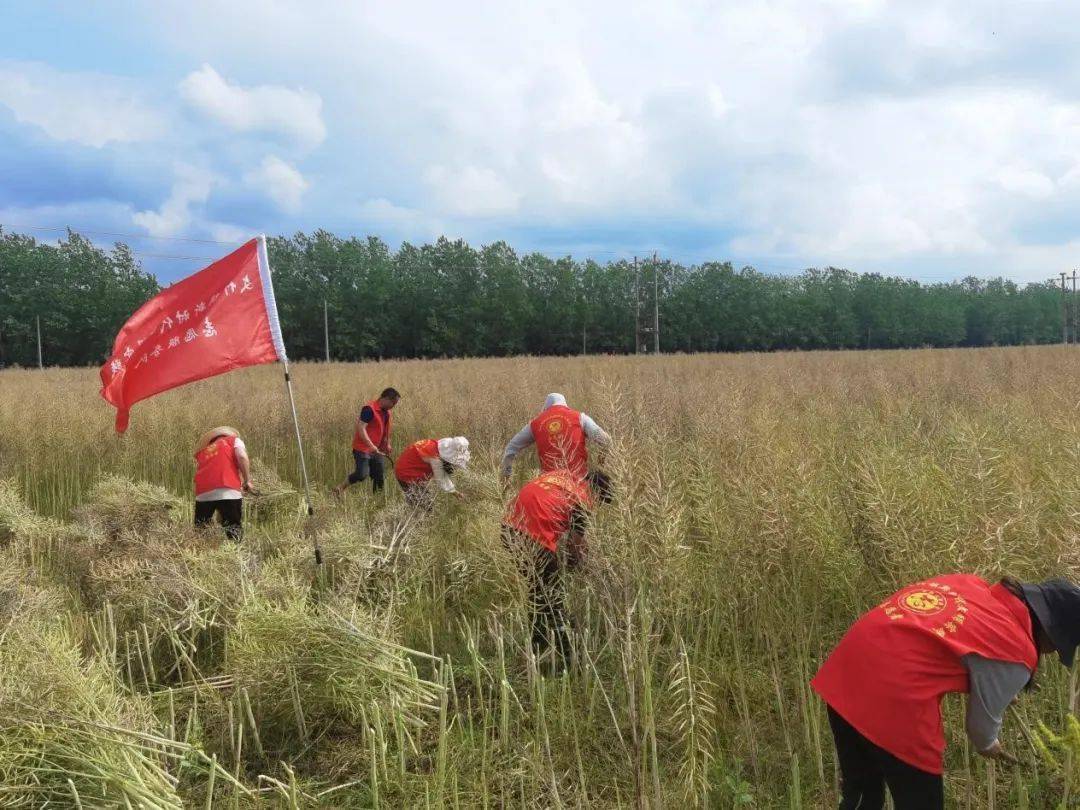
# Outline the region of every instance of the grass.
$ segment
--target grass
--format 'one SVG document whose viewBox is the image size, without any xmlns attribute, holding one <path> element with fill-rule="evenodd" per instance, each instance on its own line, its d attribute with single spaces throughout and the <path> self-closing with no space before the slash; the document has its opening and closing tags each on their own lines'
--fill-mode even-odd
<svg viewBox="0 0 1080 810">
<path fill-rule="evenodd" d="M 258 368 L 199 383 L 135 406 L 130 433 L 117 438 L 90 369 L 0 372 L 0 792 L 0 804 L 174 807 L 831 807 L 836 774 L 824 709 L 806 685 L 820 661 L 854 618 L 904 582 L 947 570 L 1035 578 L 1080 574 L 1080 429 L 1073 416 L 1080 397 L 1080 357 L 1060 347 L 979 350 L 624 358 L 532 359 L 298 365 L 293 375 L 317 505 L 313 522 L 302 519 L 295 447 L 279 367 Z M 618 499 L 595 515 L 587 563 L 569 579 L 581 654 L 568 678 L 544 678 L 528 654 L 524 588 L 498 538 L 503 502 L 496 466 L 504 442 L 535 413 L 548 391 L 562 391 L 617 438 L 604 466 L 615 477 Z M 1050 807 L 1077 797 L 1076 679 L 1047 658 L 1038 693 L 1024 697 L 1003 738 L 1022 765 L 991 768 L 964 743 L 961 700 L 947 699 L 948 795 L 952 807 Z M 392 481 L 383 497 L 357 485 L 341 503 L 326 494 L 349 471 L 352 421 L 359 404 L 390 384 L 406 395 L 396 413 L 396 449 L 417 438 L 465 434 L 473 444 L 473 467 L 458 480 L 467 502 L 440 499 L 429 517 L 409 515 Z M 208 427 L 225 422 L 241 429 L 266 498 L 251 505 L 245 542 L 239 547 L 191 529 L 191 443 Z M 310 550 L 317 539 L 327 563 L 316 573 Z M 536 465 L 531 453 L 518 463 L 517 484 Z"/>
</svg>

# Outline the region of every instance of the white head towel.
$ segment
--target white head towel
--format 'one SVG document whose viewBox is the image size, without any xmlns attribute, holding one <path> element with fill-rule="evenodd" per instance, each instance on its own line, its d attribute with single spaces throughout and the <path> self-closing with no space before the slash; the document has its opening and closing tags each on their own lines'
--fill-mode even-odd
<svg viewBox="0 0 1080 810">
<path fill-rule="evenodd" d="M 443 438 L 438 440 L 438 452 L 441 459 L 458 468 L 465 468 L 471 457 L 468 440 L 464 437 L 454 437 L 450 438 Z"/>
<path fill-rule="evenodd" d="M 556 405 L 566 406 L 566 399 L 564 395 L 560 393 L 550 393 L 546 398 L 543 409 L 545 410 Z"/>
</svg>

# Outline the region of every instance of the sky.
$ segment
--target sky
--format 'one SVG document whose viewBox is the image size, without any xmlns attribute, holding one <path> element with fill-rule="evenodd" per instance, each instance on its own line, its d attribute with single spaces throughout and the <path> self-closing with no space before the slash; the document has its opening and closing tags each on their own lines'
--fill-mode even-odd
<svg viewBox="0 0 1080 810">
<path fill-rule="evenodd" d="M 1080 3 L 1042 0 L 745 0 L 741 2 L 536 0 L 529 2 L 334 2 L 330 0 L 66 2 L 0 0 L 0 226 L 51 240 L 68 225 L 107 245 L 118 232 L 163 281 L 185 275 L 255 233 L 286 234 L 323 228 L 344 237 L 376 235 L 394 247 L 448 236 L 479 245 L 503 240 L 518 250 L 605 260 L 657 253 L 684 263 L 723 259 L 777 273 L 830 265 L 936 281 L 972 274 L 1039 282 L 1080 264 Z"/>
</svg>

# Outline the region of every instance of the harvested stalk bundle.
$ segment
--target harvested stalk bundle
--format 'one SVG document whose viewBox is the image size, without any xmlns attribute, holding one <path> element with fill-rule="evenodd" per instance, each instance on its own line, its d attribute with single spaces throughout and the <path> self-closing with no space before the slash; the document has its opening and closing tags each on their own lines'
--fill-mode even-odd
<svg viewBox="0 0 1080 810">
<path fill-rule="evenodd" d="M 6 805 L 70 806 L 78 800 L 86 807 L 118 806 L 180 808 L 184 806 L 176 791 L 176 779 L 167 769 L 167 757 L 161 752 L 149 707 L 140 699 L 122 694 L 112 672 L 100 659 L 83 660 L 70 636 L 57 628 L 21 621 L 0 638 L 0 802 Z"/>
<path fill-rule="evenodd" d="M 227 666 L 238 687 L 247 689 L 264 744 L 289 745 L 310 736 L 364 729 L 372 723 L 371 708 L 378 705 L 383 718 L 397 717 L 414 726 L 423 725 L 424 715 L 437 707 L 440 686 L 418 676 L 409 655 L 425 656 L 409 650 L 384 637 L 371 617 L 349 620 L 330 610 L 313 611 L 301 597 L 277 606 L 256 598 L 243 605 L 230 638 Z"/>
<path fill-rule="evenodd" d="M 185 505 L 181 500 L 163 488 L 149 483 L 135 481 L 119 475 L 108 475 L 99 479 L 88 494 L 86 502 L 73 511 L 77 521 L 102 533 L 110 540 L 118 539 L 122 534 L 132 531 L 143 534 L 173 527 L 177 524 L 184 513 Z"/>
<path fill-rule="evenodd" d="M 226 624 L 230 622 L 256 575 L 256 563 L 249 553 L 233 544 L 198 548 L 156 543 L 147 547 L 147 553 L 135 559 L 124 557 L 112 558 L 96 563 L 90 576 L 90 587 L 97 602 L 112 604 L 118 626 L 122 628 L 147 623 L 164 629 L 187 630 L 193 627 L 192 606 L 197 604 L 204 620 L 194 623 L 200 625 Z"/>
<path fill-rule="evenodd" d="M 39 515 L 26 503 L 16 482 L 10 479 L 0 479 L 0 545 L 7 545 L 17 542 L 30 543 L 36 540 L 46 540 L 63 530 L 63 524 L 55 520 Z"/>
<path fill-rule="evenodd" d="M 45 584 L 38 573 L 22 564 L 9 553 L 0 553 L 0 633 L 2 633 L 8 622 L 33 618 L 42 619 L 52 619 L 64 610 L 67 596 L 62 590 Z"/>
<path fill-rule="evenodd" d="M 93 547 L 102 538 L 89 529 L 69 524 L 36 514 L 22 498 L 14 482 L 0 480 L 0 546 L 6 546 L 13 558 L 43 578 L 57 583 L 62 587 L 78 590 L 95 554 Z"/>
<path fill-rule="evenodd" d="M 275 469 L 262 463 L 258 458 L 251 458 L 251 486 L 257 494 L 246 496 L 249 519 L 255 522 L 265 522 L 293 516 L 298 512 L 299 493 L 292 485 L 280 478 Z"/>
</svg>

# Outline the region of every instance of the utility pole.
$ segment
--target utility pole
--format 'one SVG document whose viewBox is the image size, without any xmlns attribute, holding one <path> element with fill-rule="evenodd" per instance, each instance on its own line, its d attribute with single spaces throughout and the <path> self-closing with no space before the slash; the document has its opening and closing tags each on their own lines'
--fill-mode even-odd
<svg viewBox="0 0 1080 810">
<path fill-rule="evenodd" d="M 328 364 L 330 361 L 329 333 L 328 326 L 328 308 L 327 301 L 324 297 L 324 330 L 325 352 L 325 359 Z"/>
<path fill-rule="evenodd" d="M 37 339 L 37 343 L 38 363 L 39 369 L 43 369 L 42 348 L 40 322 L 40 316 L 35 316 Z"/>
<path fill-rule="evenodd" d="M 640 272 L 636 255 L 633 262 L 634 270 L 635 320 L 635 354 L 640 354 L 641 348 L 640 313 L 641 306 L 640 285 Z"/>
<path fill-rule="evenodd" d="M 659 355 L 660 349 L 659 317 L 658 304 L 658 282 L 659 272 L 658 257 L 656 252 L 654 252 L 653 261 L 654 285 L 654 353 Z"/>
<path fill-rule="evenodd" d="M 1062 344 L 1065 345 L 1068 343 L 1068 328 L 1065 293 L 1065 280 L 1066 274 L 1063 270 L 1060 274 L 1061 296 L 1062 326 Z"/>
<path fill-rule="evenodd" d="M 1072 305 L 1070 308 L 1072 311 L 1072 342 L 1077 342 L 1077 272 L 1075 269 L 1072 273 Z"/>
</svg>

